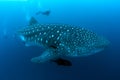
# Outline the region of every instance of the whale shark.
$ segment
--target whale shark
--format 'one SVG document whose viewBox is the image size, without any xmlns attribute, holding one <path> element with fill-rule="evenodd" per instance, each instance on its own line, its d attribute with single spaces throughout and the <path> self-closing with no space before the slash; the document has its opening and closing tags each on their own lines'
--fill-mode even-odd
<svg viewBox="0 0 120 80">
<path fill-rule="evenodd" d="M 60 65 L 71 65 L 71 63 L 70 61 L 65 59 L 65 57 L 72 57 L 72 58 L 76 57 L 80 57 L 92 55 L 99 52 L 103 51 L 109 44 L 110 42 L 104 37 L 97 34 L 92 31 L 88 30 L 88 29 L 77 26 L 66 24 L 46 24 L 34 23 L 36 24 L 29 25 L 17 31 L 18 34 L 20 38 L 25 44 L 25 45 L 29 46 L 33 46 L 33 45 L 37 46 L 41 46 L 45 48 L 45 51 L 36 57 L 34 57 L 30 60 L 33 62 L 38 63 L 43 63 L 48 61 L 52 61 L 55 62 Z"/>
</svg>

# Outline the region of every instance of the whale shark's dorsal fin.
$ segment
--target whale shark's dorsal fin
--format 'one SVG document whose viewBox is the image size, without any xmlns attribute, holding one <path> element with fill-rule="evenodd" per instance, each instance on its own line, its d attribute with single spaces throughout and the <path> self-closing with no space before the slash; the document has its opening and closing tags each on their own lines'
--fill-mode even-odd
<svg viewBox="0 0 120 80">
<path fill-rule="evenodd" d="M 39 22 L 33 17 L 32 16 L 29 22 L 29 25 L 37 24 Z"/>
</svg>

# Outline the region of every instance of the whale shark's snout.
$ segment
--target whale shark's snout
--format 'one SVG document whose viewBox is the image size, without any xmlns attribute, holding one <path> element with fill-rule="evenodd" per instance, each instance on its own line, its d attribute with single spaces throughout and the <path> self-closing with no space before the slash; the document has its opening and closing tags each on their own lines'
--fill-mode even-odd
<svg viewBox="0 0 120 80">
<path fill-rule="evenodd" d="M 19 37 L 24 43 L 26 41 L 25 37 L 23 35 L 19 35 Z"/>
</svg>

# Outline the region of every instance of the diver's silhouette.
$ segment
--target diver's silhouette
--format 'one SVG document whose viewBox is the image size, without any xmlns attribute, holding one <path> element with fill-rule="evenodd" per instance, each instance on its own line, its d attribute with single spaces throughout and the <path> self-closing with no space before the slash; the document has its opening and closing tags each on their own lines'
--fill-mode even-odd
<svg viewBox="0 0 120 80">
<path fill-rule="evenodd" d="M 37 15 L 41 14 L 44 15 L 49 16 L 51 11 L 49 10 L 45 11 L 39 11 L 35 14 Z"/>
</svg>

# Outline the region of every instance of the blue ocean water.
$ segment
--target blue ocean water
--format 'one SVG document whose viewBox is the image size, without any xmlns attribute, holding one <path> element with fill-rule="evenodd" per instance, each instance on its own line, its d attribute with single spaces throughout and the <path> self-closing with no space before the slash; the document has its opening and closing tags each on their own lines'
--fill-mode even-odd
<svg viewBox="0 0 120 80">
<path fill-rule="evenodd" d="M 0 80 L 120 80 L 120 4 L 119 6 L 120 2 L 119 0 L 0 0 Z M 101 52 L 87 57 L 73 58 L 71 59 L 73 64 L 73 66 L 69 67 L 59 66 L 53 63 L 49 63 L 37 64 L 31 62 L 30 59 L 38 55 L 43 52 L 43 48 L 34 46 L 32 47 L 26 47 L 19 39 L 15 34 L 17 30 L 28 25 L 31 16 L 33 16 L 37 19 L 39 23 L 59 23 L 77 25 L 87 28 L 101 35 L 104 35 L 111 42 L 108 48 Z M 49 16 L 41 15 L 35 15 L 35 13 L 40 10 L 43 11 L 48 10 L 52 11 L 51 12 Z"/>
</svg>

